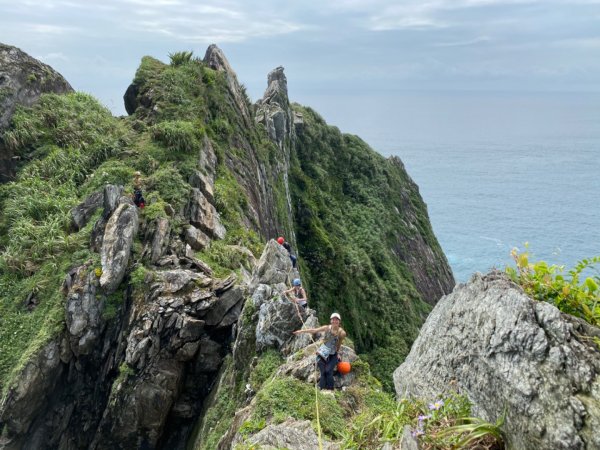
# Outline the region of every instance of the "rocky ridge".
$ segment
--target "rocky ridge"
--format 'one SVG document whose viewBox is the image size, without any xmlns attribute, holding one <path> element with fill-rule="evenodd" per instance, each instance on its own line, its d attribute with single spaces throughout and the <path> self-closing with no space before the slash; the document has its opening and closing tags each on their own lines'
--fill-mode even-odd
<svg viewBox="0 0 600 450">
<path fill-rule="evenodd" d="M 210 433 L 210 412 L 221 391 L 238 384 L 235 377 L 247 377 L 263 355 L 275 353 L 289 360 L 278 369 L 278 380 L 295 380 L 303 386 L 314 382 L 314 350 L 306 336 L 291 338 L 291 331 L 305 324 L 318 324 L 314 311 L 299 317 L 293 304 L 280 296 L 283 289 L 298 275 L 283 248 L 269 240 L 260 261 L 257 242 L 284 233 L 303 258 L 303 248 L 312 238 L 305 228 L 302 242 L 296 239 L 298 216 L 311 219 L 315 214 L 293 200 L 307 176 L 298 160 L 307 126 L 301 111 L 290 104 L 283 67 L 269 73 L 266 95 L 255 105 L 250 104 L 227 60 L 217 46 L 210 46 L 204 58 L 180 69 L 146 57 L 124 99 L 131 117 L 114 123 L 115 139 L 93 140 L 98 135 L 105 134 L 111 123 L 102 108 L 95 109 L 90 121 L 104 120 L 98 132 L 88 137 L 62 116 L 72 133 L 69 140 L 54 139 L 56 128 L 24 140 L 22 144 L 41 158 L 78 156 L 79 172 L 62 173 L 63 164 L 43 168 L 46 160 L 32 161 L 44 169 L 45 183 L 73 189 L 68 200 L 60 199 L 71 208 L 64 223 L 63 257 L 67 267 L 58 303 L 62 318 L 43 340 L 26 349 L 23 365 L 3 387 L 5 392 L 0 405 L 0 448 L 183 448 L 197 423 L 200 439 Z M 177 92 L 199 108 L 198 116 L 190 120 L 180 101 L 167 97 L 174 90 L 160 85 L 162 73 L 192 82 Z M 136 209 L 130 198 L 130 176 L 140 167 L 147 172 L 147 210 Z M 447 289 L 452 277 L 441 282 L 414 274 L 429 301 Z M 410 219 L 415 202 L 414 186 L 407 185 L 405 206 L 396 215 Z M 73 108 L 94 105 L 92 98 L 74 95 L 60 105 L 68 111 Z M 436 259 L 436 242 L 426 237 L 415 248 L 432 246 L 429 264 L 448 267 L 443 257 Z M 252 438 L 233 426 L 220 447 Z M 30 289 L 25 302 L 30 312 L 48 300 Z M 274 421 L 255 441 L 265 444 L 281 429 Z M 300 419 L 289 425 L 294 435 L 307 436 L 307 429 Z M 45 267 L 43 258 L 25 272 L 25 277 Z M 343 357 L 355 362 L 355 351 L 345 347 Z M 410 302 L 421 304 L 420 294 L 412 289 Z M 216 276 L 224 259 L 229 275 Z M 18 266 L 11 275 L 20 283 L 23 275 Z M 249 390 L 247 406 L 260 404 Z M 403 260 L 398 263 L 422 270 L 421 266 Z M 356 382 L 351 375 L 337 384 Z M 0 251 L 7 245 L 5 236 L 1 235 Z M 244 422 L 233 410 L 230 419 Z M 18 172 L 13 189 L 22 183 Z M 166 129 L 181 141 L 171 141 Z M 29 113 L 44 111 L 37 104 Z M 32 228 L 44 221 L 36 216 Z M 410 239 L 421 233 L 415 226 Z M 397 168 L 377 160 L 393 172 Z M 310 300 L 319 307 L 317 294 Z M 73 249 L 80 240 L 85 248 Z M 77 141 L 81 134 L 89 141 Z"/>
</svg>

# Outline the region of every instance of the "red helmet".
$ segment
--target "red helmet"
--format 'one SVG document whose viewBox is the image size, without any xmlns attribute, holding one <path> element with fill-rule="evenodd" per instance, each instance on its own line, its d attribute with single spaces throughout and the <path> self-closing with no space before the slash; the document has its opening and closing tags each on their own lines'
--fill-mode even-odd
<svg viewBox="0 0 600 450">
<path fill-rule="evenodd" d="M 278 244 L 282 245 L 285 241 L 286 240 L 282 237 L 278 237 L 277 240 Z"/>
</svg>

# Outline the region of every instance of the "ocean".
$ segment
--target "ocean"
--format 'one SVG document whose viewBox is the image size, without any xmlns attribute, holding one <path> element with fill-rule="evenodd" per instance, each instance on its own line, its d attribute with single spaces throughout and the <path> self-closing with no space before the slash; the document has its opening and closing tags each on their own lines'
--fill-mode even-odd
<svg viewBox="0 0 600 450">
<path fill-rule="evenodd" d="M 491 268 L 502 268 L 512 263 L 510 252 L 513 247 L 523 251 L 527 242 L 533 259 L 571 267 L 579 260 L 600 254 L 600 93 L 501 93 L 461 92 L 447 93 L 397 92 L 392 94 L 360 95 L 330 94 L 303 98 L 301 102 L 319 111 L 328 122 L 339 127 L 342 131 L 358 135 L 383 155 L 399 155 L 426 203 L 434 231 L 446 255 L 458 282 L 466 282 L 474 272 L 486 272 Z"/>
</svg>

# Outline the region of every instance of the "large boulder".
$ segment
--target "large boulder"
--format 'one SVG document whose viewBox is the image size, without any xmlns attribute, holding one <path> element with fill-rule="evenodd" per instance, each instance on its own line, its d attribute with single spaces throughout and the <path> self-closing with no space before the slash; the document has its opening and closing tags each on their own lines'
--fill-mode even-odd
<svg viewBox="0 0 600 450">
<path fill-rule="evenodd" d="M 66 80 L 49 66 L 40 62 L 17 48 L 0 43 L 0 135 L 7 129 L 17 105 L 30 106 L 36 102 L 43 93 L 64 93 L 73 92 L 72 88 Z M 12 151 L 5 146 L 0 138 L 0 184 L 14 178 L 15 162 Z"/>
<path fill-rule="evenodd" d="M 261 351 L 268 347 L 280 348 L 289 340 L 293 337 L 292 332 L 301 328 L 304 322 L 307 318 L 306 312 L 288 299 L 282 296 L 278 296 L 273 299 L 262 304 L 260 308 L 256 330 L 256 346 L 258 351 Z"/>
<path fill-rule="evenodd" d="M 286 250 L 274 240 L 270 240 L 267 244 L 263 252 L 253 273 L 253 285 L 261 284 L 274 285 L 288 282 L 292 271 L 292 264 Z"/>
<path fill-rule="evenodd" d="M 309 420 L 301 421 L 289 419 L 282 423 L 269 425 L 248 439 L 248 443 L 252 445 L 265 450 L 285 448 L 291 450 L 311 450 L 320 448 L 318 438 Z M 338 448 L 327 441 L 321 441 L 322 449 L 329 449 Z"/>
<path fill-rule="evenodd" d="M 393 374 L 398 397 L 410 395 L 432 399 L 453 389 L 466 394 L 473 403 L 475 414 L 493 422 L 506 414 L 504 427 L 508 449 L 585 449 L 600 448 L 600 379 L 600 353 L 592 337 L 600 337 L 600 330 L 561 312 L 549 303 L 533 301 L 503 273 L 493 272 L 485 276 L 476 274 L 468 284 L 457 286 L 453 293 L 442 298 L 429 316 L 404 363 Z"/>
<path fill-rule="evenodd" d="M 184 229 L 183 236 L 186 243 L 189 244 L 191 248 L 197 251 L 200 251 L 210 246 L 211 240 L 204 232 L 198 229 L 191 224 Z"/>
<path fill-rule="evenodd" d="M 185 216 L 189 219 L 190 223 L 204 232 L 216 239 L 224 239 L 226 232 L 224 227 L 221 223 L 219 214 L 214 206 L 202 192 L 199 188 L 192 188 L 188 202 L 185 211 Z"/>
<path fill-rule="evenodd" d="M 139 219 L 137 207 L 128 201 L 120 204 L 111 216 L 106 225 L 102 244 L 101 255 L 102 274 L 100 278 L 100 285 L 108 293 L 113 292 L 121 282 L 125 274 L 134 238 L 137 232 Z"/>
<path fill-rule="evenodd" d="M 169 243 L 169 236 L 171 228 L 170 221 L 162 217 L 158 217 L 153 223 L 151 227 L 151 243 L 149 251 L 149 258 L 151 263 L 156 263 L 167 251 Z"/>
</svg>

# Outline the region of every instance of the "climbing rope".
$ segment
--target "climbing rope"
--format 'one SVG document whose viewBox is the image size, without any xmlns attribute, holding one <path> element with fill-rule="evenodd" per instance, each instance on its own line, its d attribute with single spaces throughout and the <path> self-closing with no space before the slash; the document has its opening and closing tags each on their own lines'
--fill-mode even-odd
<svg viewBox="0 0 600 450">
<path fill-rule="evenodd" d="M 318 390 L 317 378 L 316 374 L 318 369 L 318 361 L 315 357 L 314 369 L 315 381 L 314 385 L 315 391 L 315 400 L 316 420 L 317 424 L 318 438 L 319 450 L 323 450 L 322 441 L 322 435 L 321 430 L 319 409 Z M 305 322 L 302 317 L 299 306 L 298 306 L 297 302 L 290 298 L 286 296 L 289 300 L 293 302 L 296 309 L 296 312 L 302 324 L 302 329 L 305 325 Z M 315 339 L 311 333 L 309 333 L 310 338 L 313 344 L 316 343 Z M 288 273 L 288 278 L 289 280 L 289 275 L 293 269 L 293 267 Z"/>
</svg>

